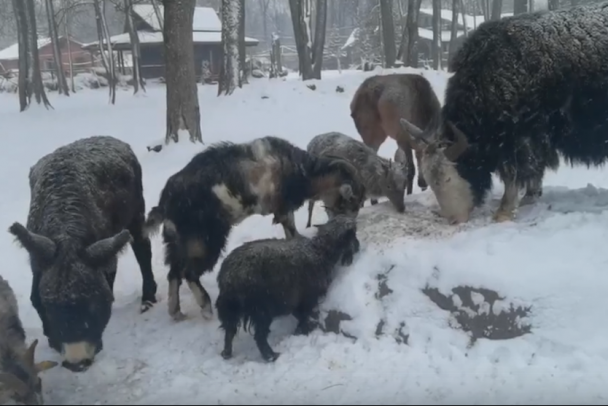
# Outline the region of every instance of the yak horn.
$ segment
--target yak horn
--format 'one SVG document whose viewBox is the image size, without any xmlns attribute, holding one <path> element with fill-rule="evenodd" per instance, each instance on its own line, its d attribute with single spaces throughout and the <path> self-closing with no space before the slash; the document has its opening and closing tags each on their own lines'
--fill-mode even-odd
<svg viewBox="0 0 608 406">
<path fill-rule="evenodd" d="M 425 132 L 415 125 L 411 123 L 405 119 L 401 118 L 400 121 L 401 126 L 405 132 L 411 136 L 415 142 L 418 141 L 422 142 L 425 144 L 429 144 L 427 137 L 428 136 Z"/>
<path fill-rule="evenodd" d="M 24 355 L 24 359 L 27 364 L 31 366 L 35 366 L 35 351 L 38 344 L 38 339 L 34 340 L 30 346 L 26 351 Z"/>
<path fill-rule="evenodd" d="M 49 361 L 44 361 L 39 363 L 35 364 L 35 369 L 37 373 L 40 373 L 51 369 L 59 365 L 57 362 Z"/>
<path fill-rule="evenodd" d="M 455 126 L 451 121 L 446 122 L 454 134 L 456 139 L 454 144 L 449 147 L 445 149 L 444 154 L 450 161 L 454 162 L 459 158 L 462 153 L 464 153 L 469 146 L 467 138 L 465 134 Z"/>
</svg>

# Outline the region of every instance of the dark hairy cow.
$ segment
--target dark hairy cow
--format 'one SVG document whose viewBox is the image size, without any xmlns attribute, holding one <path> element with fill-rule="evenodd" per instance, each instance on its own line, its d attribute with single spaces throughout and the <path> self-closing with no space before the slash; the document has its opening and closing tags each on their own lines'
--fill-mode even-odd
<svg viewBox="0 0 608 406">
<path fill-rule="evenodd" d="M 117 269 L 117 256 L 130 242 L 140 267 L 143 280 L 142 312 L 146 310 L 155 302 L 156 285 L 152 271 L 151 260 L 152 256 L 150 240 L 144 235 L 145 207 L 143 192 L 141 167 L 136 156 L 128 144 L 110 136 L 97 136 L 79 140 L 58 149 L 42 158 L 31 168 L 29 176 L 31 198 L 27 227 L 15 222 L 9 230 L 29 253 L 33 276 L 31 300 L 41 319 L 44 331 L 51 347 L 64 354 L 63 366 L 73 371 L 82 371 L 87 369 L 103 346 L 102 336 L 111 316 L 113 299 L 113 287 Z"/>
<path fill-rule="evenodd" d="M 404 127 L 417 138 L 423 151 L 422 170 L 438 200 L 444 216 L 456 223 L 468 221 L 473 208 L 481 204 L 492 185 L 491 174 L 497 173 L 506 186 L 499 208 L 494 216 L 495 221 L 507 221 L 513 218 L 519 205 L 518 189 L 526 187 L 526 195 L 520 204 L 532 204 L 542 193 L 542 181 L 546 170 L 559 168 L 559 153 L 571 164 L 602 165 L 608 156 L 608 2 L 548 12 L 542 11 L 483 23 L 465 42 L 453 61 L 454 74 L 448 81 L 440 125 L 424 131 L 406 120 L 401 120 Z"/>
<path fill-rule="evenodd" d="M 185 317 L 180 308 L 179 287 L 185 278 L 205 318 L 211 318 L 213 312 L 210 298 L 200 281 L 202 274 L 212 271 L 226 245 L 232 227 L 253 214 L 274 214 L 273 223 L 282 223 L 287 239 L 298 236 L 294 220 L 294 211 L 301 207 L 305 201 L 332 192 L 335 198 L 328 209 L 334 214 L 348 214 L 356 217 L 366 192 L 358 179 L 357 170 L 345 160 L 333 157 L 316 157 L 280 138 L 268 136 L 241 144 L 224 142 L 213 145 L 197 155 L 181 170 L 169 178 L 161 194 L 159 204 L 150 211 L 146 224 L 147 232 L 154 233 L 163 225 L 163 238 L 166 250 L 165 262 L 169 267 L 169 313 L 177 322 Z"/>
</svg>

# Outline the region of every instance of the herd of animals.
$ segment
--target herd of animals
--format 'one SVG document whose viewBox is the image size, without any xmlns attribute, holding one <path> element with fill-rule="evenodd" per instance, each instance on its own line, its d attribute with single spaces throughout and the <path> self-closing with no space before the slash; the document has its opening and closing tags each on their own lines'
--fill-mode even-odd
<svg viewBox="0 0 608 406">
<path fill-rule="evenodd" d="M 513 219 L 519 204 L 531 204 L 541 195 L 544 172 L 558 167 L 560 155 L 571 164 L 602 165 L 608 156 L 608 2 L 554 11 L 543 11 L 486 22 L 470 34 L 453 58 L 443 107 L 428 82 L 422 75 L 402 74 L 369 77 L 360 85 L 351 102 L 351 115 L 363 143 L 338 132 L 319 135 L 303 150 L 282 139 L 269 136 L 241 144 L 224 142 L 208 147 L 167 180 L 158 204 L 145 216 L 141 166 L 129 145 L 108 135 L 77 140 L 41 158 L 29 171 L 31 201 L 26 227 L 16 221 L 9 230 L 29 254 L 33 277 L 30 301 L 38 313 L 50 347 L 63 354 L 63 366 L 72 371 L 86 371 L 103 347 L 102 335 L 111 317 L 118 254 L 130 243 L 143 276 L 142 313 L 155 304 L 157 286 L 152 272 L 150 235 L 162 229 L 169 284 L 168 309 L 172 319 L 182 320 L 179 291 L 184 278 L 205 318 L 213 317 L 212 300 L 200 281 L 201 274 L 212 271 L 224 249 L 232 227 L 252 214 L 273 215 L 273 223 L 282 225 L 287 238 L 250 241 L 232 251 L 224 259 L 218 273 L 219 296 L 215 305 L 225 334 L 224 359 L 232 356 L 232 343 L 240 325 L 255 328 L 254 339 L 264 360 L 275 361 L 278 356 L 267 343 L 270 326 L 276 316 L 292 314 L 298 319 L 297 335 L 311 331 L 310 315 L 331 282 L 336 267 L 351 265 L 359 248 L 356 219 L 365 199 L 387 196 L 399 213 L 405 211 L 403 195 L 412 193 L 415 154 L 419 167 L 418 184 L 423 189 L 429 185 L 439 204 L 440 214 L 453 224 L 466 222 L 492 186 L 491 175 L 497 174 L 506 187 L 494 219 L 499 222 Z M 58 365 L 50 361 L 35 363 L 36 340 L 29 347 L 19 318 L 17 302 L 9 285 L 0 277 L 0 402 L 8 398 L 31 405 L 43 403 L 40 373 Z M 329 219 L 311 239 L 298 234 L 293 213 L 308 200 L 310 213 L 316 200 L 322 200 Z M 394 161 L 377 156 L 377 150 L 389 135 L 400 145 Z M 527 190 L 520 203 L 519 189 Z"/>
</svg>

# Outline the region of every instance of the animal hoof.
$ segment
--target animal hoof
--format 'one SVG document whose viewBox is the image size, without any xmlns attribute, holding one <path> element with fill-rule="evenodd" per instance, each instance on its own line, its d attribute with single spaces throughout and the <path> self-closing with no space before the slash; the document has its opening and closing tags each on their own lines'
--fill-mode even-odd
<svg viewBox="0 0 608 406">
<path fill-rule="evenodd" d="M 146 312 L 151 309 L 154 305 L 155 301 L 154 303 L 150 301 L 144 301 L 141 306 L 140 313 L 142 314 Z"/>
<path fill-rule="evenodd" d="M 422 191 L 425 191 L 429 188 L 426 186 L 422 187 L 420 187 Z"/>
<path fill-rule="evenodd" d="M 497 223 L 501 223 L 511 221 L 513 221 L 513 215 L 510 213 L 500 211 L 495 214 L 493 220 Z"/>
<path fill-rule="evenodd" d="M 187 317 L 186 315 L 181 312 L 178 312 L 171 315 L 171 316 L 175 322 L 180 322 L 186 319 Z"/>
<path fill-rule="evenodd" d="M 223 350 L 225 351 L 222 351 L 221 355 L 224 360 L 228 360 L 232 358 L 232 355 L 233 357 L 232 351 Z"/>
<path fill-rule="evenodd" d="M 266 354 L 263 356 L 265 361 L 269 363 L 274 363 L 279 358 L 281 354 L 273 352 L 269 354 Z"/>
</svg>

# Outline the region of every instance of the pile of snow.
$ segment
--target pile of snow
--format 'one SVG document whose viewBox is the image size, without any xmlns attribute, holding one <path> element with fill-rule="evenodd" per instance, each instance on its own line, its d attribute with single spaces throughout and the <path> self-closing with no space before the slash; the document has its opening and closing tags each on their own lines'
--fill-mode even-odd
<svg viewBox="0 0 608 406">
<path fill-rule="evenodd" d="M 241 331 L 234 343 L 235 358 L 227 363 L 220 356 L 224 339 L 217 320 L 204 322 L 189 290 L 183 289 L 182 309 L 190 318 L 175 324 L 167 314 L 167 284 L 161 239 L 153 238 L 153 268 L 159 287 L 159 304 L 143 316 L 138 313 L 142 280 L 133 254 L 120 256 L 113 317 L 105 333 L 105 348 L 90 371 L 78 375 L 57 367 L 43 375 L 46 401 L 53 404 L 128 404 L 319 403 L 468 403 L 605 403 L 608 398 L 608 329 L 604 322 L 608 305 L 608 256 L 605 248 L 608 232 L 608 179 L 603 170 L 563 166 L 558 173 L 547 174 L 545 193 L 538 205 L 523 207 L 515 223 L 493 224 L 489 218 L 504 188 L 499 183 L 487 204 L 475 212 L 470 223 L 454 228 L 431 212 L 439 208 L 430 190 L 406 196 L 406 214 L 396 214 L 387 202 L 362 209 L 359 224 L 362 247 L 352 266 L 339 269 L 337 278 L 319 309 L 320 329 L 307 337 L 293 337 L 296 321 L 290 317 L 275 321 L 269 344 L 283 355 L 272 366 L 263 363 L 251 335 Z M 17 115 L 15 95 L 0 94 L 0 116 L 5 151 L 0 178 L 5 192 L 0 201 L 0 230 L 17 220 L 25 223 L 29 202 L 28 170 L 41 156 L 66 143 L 93 134 L 111 134 L 130 143 L 141 159 L 148 210 L 155 204 L 168 177 L 183 167 L 193 155 L 215 141 L 241 142 L 269 134 L 283 137 L 303 148 L 315 134 L 338 130 L 359 139 L 349 114 L 350 99 L 363 78 L 378 72 L 324 72 L 324 80 L 304 84 L 294 75 L 278 80 L 259 79 L 228 97 L 217 97 L 215 86 L 199 86 L 204 146 L 183 142 L 165 147 L 161 153 L 148 152 L 146 147 L 163 135 L 165 126 L 165 87 L 150 85 L 145 97 L 118 96 L 116 106 L 108 105 L 106 93 L 85 90 L 69 98 L 50 94 L 54 110 L 32 109 Z M 40 338 L 38 357 L 56 360 L 60 357 L 47 347 L 38 318 L 29 301 L 31 277 L 26 252 L 15 246 L 9 233 L 0 233 L 0 256 L 5 264 L 0 272 L 14 287 L 29 340 Z M 232 230 L 226 253 L 248 240 L 284 236 L 281 226 L 271 224 L 271 217 L 253 216 Z M 447 77 L 443 72 L 423 71 L 442 100 Z M 296 213 L 296 226 L 306 235 L 313 235 L 315 229 L 305 229 L 307 215 L 305 206 Z M 218 293 L 215 272 L 201 279 L 215 301 Z M 380 148 L 379 154 L 391 158 L 397 146 L 391 139 Z M 316 204 L 312 223 L 327 221 L 322 207 Z"/>
</svg>

